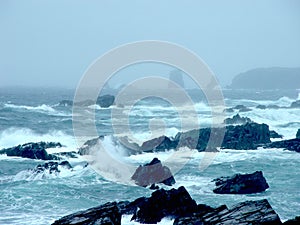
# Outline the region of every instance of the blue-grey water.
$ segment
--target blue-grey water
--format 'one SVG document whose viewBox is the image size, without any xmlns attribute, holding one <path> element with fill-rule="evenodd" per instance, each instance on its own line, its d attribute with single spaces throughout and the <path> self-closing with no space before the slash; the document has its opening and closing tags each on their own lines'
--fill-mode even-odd
<svg viewBox="0 0 300 225">
<path fill-rule="evenodd" d="M 59 175 L 51 174 L 33 175 L 30 170 L 43 161 L 0 155 L 0 224 L 50 224 L 56 219 L 64 215 L 101 204 L 108 201 L 131 200 L 141 196 L 150 195 L 151 191 L 140 187 L 113 182 L 108 180 L 97 173 L 90 167 L 84 167 L 85 162 L 82 158 L 68 159 L 74 168 L 73 170 L 62 170 Z M 260 149 L 247 151 L 222 150 L 207 169 L 200 171 L 199 166 L 204 153 L 194 152 L 190 161 L 174 176 L 177 182 L 175 187 L 184 185 L 197 202 L 217 206 L 223 204 L 232 205 L 240 201 L 267 198 L 282 220 L 287 220 L 300 214 L 300 178 L 300 153 L 278 149 Z M 59 101 L 66 99 L 73 99 L 74 91 L 61 89 L 47 89 L 1 88 L 0 93 L 0 149 L 35 141 L 59 141 L 65 146 L 61 149 L 52 149 L 48 151 L 77 151 L 78 146 L 74 136 L 72 124 L 72 108 L 58 105 Z M 268 105 L 272 104 L 284 107 L 299 98 L 297 91 L 237 91 L 225 90 L 224 94 L 226 106 L 231 107 L 242 103 L 253 110 L 240 114 L 260 123 L 264 122 L 286 138 L 293 138 L 300 127 L 300 109 L 290 109 L 286 108 L 261 110 L 254 108 L 259 104 Z M 157 99 L 147 99 L 134 106 L 129 113 L 130 126 L 136 138 L 144 140 L 151 136 L 149 132 L 149 119 L 163 119 L 166 125 L 166 134 L 171 135 L 180 130 L 178 114 L 170 104 Z M 266 192 L 252 195 L 217 195 L 212 192 L 214 185 L 211 180 L 221 176 L 232 175 L 236 173 L 249 173 L 258 170 L 262 170 L 270 186 Z M 96 106 L 96 126 L 99 134 L 114 134 L 111 124 L 111 108 L 105 109 Z M 190 95 L 194 101 L 202 126 L 209 126 L 210 122 L 209 108 L 198 92 L 189 91 Z M 127 157 L 126 160 L 136 166 L 150 161 L 155 156 L 163 160 L 167 158 L 171 152 L 151 153 Z M 115 154 L 113 143 L 108 138 L 105 144 L 110 147 Z M 125 218 L 124 223 L 131 224 L 129 220 Z M 159 123 L 155 126 L 159 131 Z M 236 113 L 231 113 L 226 115 L 231 116 Z M 170 223 L 169 220 L 161 223 Z"/>
</svg>

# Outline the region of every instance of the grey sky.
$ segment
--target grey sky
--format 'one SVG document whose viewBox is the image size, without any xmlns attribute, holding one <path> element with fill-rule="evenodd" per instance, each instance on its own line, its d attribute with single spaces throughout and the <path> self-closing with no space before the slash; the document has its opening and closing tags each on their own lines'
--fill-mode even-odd
<svg viewBox="0 0 300 225">
<path fill-rule="evenodd" d="M 128 42 L 153 39 L 173 42 L 181 45 L 193 51 L 203 59 L 217 76 L 222 85 L 229 84 L 234 75 L 252 68 L 277 66 L 288 67 L 300 67 L 300 0 L 241 0 L 177 1 L 171 0 L 157 1 L 149 0 L 137 1 L 80 0 L 34 0 L 20 1 L 12 0 L 0 0 L 0 86 L 9 85 L 38 85 L 75 87 L 91 62 L 112 48 Z"/>
</svg>

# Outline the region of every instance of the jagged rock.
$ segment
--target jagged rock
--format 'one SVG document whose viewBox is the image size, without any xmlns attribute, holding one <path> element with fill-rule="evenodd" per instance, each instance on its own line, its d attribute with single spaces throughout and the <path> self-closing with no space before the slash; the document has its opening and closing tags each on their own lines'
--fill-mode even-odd
<svg viewBox="0 0 300 225">
<path fill-rule="evenodd" d="M 78 158 L 78 156 L 76 152 L 74 151 L 70 151 L 72 152 L 65 152 L 53 153 L 53 155 L 66 157 L 71 158 Z"/>
<path fill-rule="evenodd" d="M 137 205 L 138 209 L 133 216 L 132 219 L 138 222 L 150 224 L 157 223 L 163 218 L 166 217 L 173 218 L 189 216 L 193 213 L 197 211 L 197 205 L 195 201 L 191 197 L 184 187 L 180 187 L 177 189 L 172 189 L 168 191 L 161 189 L 156 191 L 152 193 L 151 197 L 143 199 Z"/>
<path fill-rule="evenodd" d="M 167 149 L 174 149 L 176 148 L 178 143 L 165 136 L 160 136 L 160 137 L 152 139 L 143 143 L 140 149 L 144 152 L 153 151 L 159 151 L 163 150 L 163 151 Z"/>
<path fill-rule="evenodd" d="M 270 135 L 269 126 L 265 124 L 259 124 L 252 122 L 254 123 L 248 123 L 244 125 L 230 126 L 226 126 L 226 131 L 223 142 L 221 147 L 223 148 L 230 149 L 247 150 L 252 149 L 257 149 L 257 147 L 271 142 L 270 139 Z"/>
<path fill-rule="evenodd" d="M 71 224 L 76 225 L 90 225 L 94 224 L 101 225 L 121 225 L 121 213 L 117 203 L 115 202 L 111 202 L 100 206 L 88 209 L 89 210 L 82 211 L 63 217 L 55 222 L 51 225 L 67 225 Z"/>
<path fill-rule="evenodd" d="M 218 178 L 214 180 L 217 187 L 213 190 L 214 193 L 221 194 L 250 194 L 255 193 L 262 192 L 269 188 L 269 186 L 261 171 L 257 171 L 251 174 L 237 174 L 231 177 L 224 177 Z"/>
<path fill-rule="evenodd" d="M 300 130 L 299 128 L 296 134 L 296 138 L 299 139 L 300 139 Z"/>
<path fill-rule="evenodd" d="M 253 121 L 250 118 L 246 117 L 242 117 L 238 114 L 235 115 L 231 118 L 226 118 L 224 121 L 225 124 L 243 124 L 250 123 Z"/>
<path fill-rule="evenodd" d="M 63 161 L 59 163 L 57 162 L 53 162 L 51 161 L 44 164 L 40 164 L 36 166 L 33 170 L 34 173 L 41 173 L 46 171 L 47 169 L 49 172 L 49 174 L 56 173 L 60 173 L 59 166 L 64 167 L 67 169 L 71 169 L 73 168 L 68 161 Z"/>
<path fill-rule="evenodd" d="M 298 138 L 294 138 L 296 139 L 285 140 L 273 142 L 267 145 L 266 146 L 266 147 L 273 148 L 281 148 L 286 149 L 292 151 L 300 152 L 300 139 Z"/>
<path fill-rule="evenodd" d="M 104 95 L 99 97 L 98 96 L 97 103 L 97 104 L 101 106 L 103 108 L 107 108 L 114 104 L 115 98 L 114 96 L 110 95 Z"/>
<path fill-rule="evenodd" d="M 299 225 L 300 223 L 300 216 L 298 216 L 293 219 L 287 221 L 282 224 L 286 225 Z"/>
<path fill-rule="evenodd" d="M 175 180 L 169 168 L 165 166 L 163 166 L 160 160 L 156 158 L 155 158 L 149 163 L 144 165 L 140 165 L 136 170 L 131 179 L 135 181 L 136 184 L 143 187 L 147 187 L 147 186 L 159 183 L 162 183 L 166 185 L 171 186 L 175 184 Z"/>
<path fill-rule="evenodd" d="M 68 107 L 73 106 L 73 101 L 69 100 L 63 100 L 59 102 L 59 106 Z"/>
<path fill-rule="evenodd" d="M 271 130 L 270 133 L 270 138 L 283 138 L 283 135 L 278 134 L 276 131 Z"/>
<path fill-rule="evenodd" d="M 20 157 L 33 159 L 50 160 L 57 160 L 60 158 L 56 156 L 51 154 L 48 154 L 46 150 L 44 149 L 51 148 L 62 147 L 61 143 L 55 142 L 39 142 L 37 143 L 28 143 L 21 145 L 16 146 L 11 148 L 3 149 L 0 152 L 0 154 L 7 154 L 7 156 L 16 156 Z"/>
<path fill-rule="evenodd" d="M 292 108 L 300 108 L 300 100 L 299 100 L 292 102 L 290 106 Z"/>
</svg>

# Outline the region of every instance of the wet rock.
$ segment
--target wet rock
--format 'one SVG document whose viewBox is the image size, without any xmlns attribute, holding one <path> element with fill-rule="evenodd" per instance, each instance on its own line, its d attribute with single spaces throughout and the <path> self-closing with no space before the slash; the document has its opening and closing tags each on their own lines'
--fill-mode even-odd
<svg viewBox="0 0 300 225">
<path fill-rule="evenodd" d="M 299 225 L 300 223 L 300 216 L 298 216 L 293 219 L 287 221 L 282 224 L 286 225 Z"/>
<path fill-rule="evenodd" d="M 166 217 L 173 218 L 189 216 L 193 213 L 197 211 L 197 205 L 195 201 L 191 197 L 184 187 L 181 187 L 177 189 L 172 189 L 168 191 L 161 189 L 156 191 L 152 193 L 151 197 L 143 199 L 143 201 L 140 201 L 138 205 L 138 209 L 133 216 L 132 220 L 142 223 L 152 224 L 160 222 L 162 218 Z"/>
<path fill-rule="evenodd" d="M 213 190 L 214 193 L 221 194 L 250 194 L 255 193 L 262 192 L 269 188 L 269 186 L 261 171 L 257 171 L 251 174 L 237 174 L 231 177 L 224 177 L 218 178 L 214 180 L 217 187 Z"/>
<path fill-rule="evenodd" d="M 52 154 L 55 155 L 59 157 L 75 158 L 78 158 L 78 154 L 74 151 L 70 151 L 72 152 L 62 152 Z"/>
<path fill-rule="evenodd" d="M 113 95 L 102 95 L 104 96 L 99 96 L 96 103 L 103 108 L 107 108 L 114 104 L 115 98 Z"/>
<path fill-rule="evenodd" d="M 299 128 L 296 134 L 296 138 L 299 139 L 300 139 L 300 130 Z"/>
<path fill-rule="evenodd" d="M 171 186 L 175 184 L 175 180 L 169 168 L 165 166 L 163 166 L 160 160 L 156 158 L 155 158 L 149 163 L 144 165 L 140 165 L 136 170 L 131 179 L 134 180 L 137 185 L 144 187 L 146 187 L 150 185 L 152 186 L 153 184 L 162 183 L 166 185 Z"/>
<path fill-rule="evenodd" d="M 300 108 L 300 100 L 299 100 L 292 102 L 290 106 L 292 108 Z"/>
<path fill-rule="evenodd" d="M 160 137 L 152 139 L 148 141 L 144 142 L 140 148 L 141 151 L 146 152 L 151 151 L 149 152 L 156 151 L 164 151 L 167 149 L 176 149 L 178 143 L 177 142 L 177 141 L 172 140 L 169 138 L 165 136 L 160 136 Z"/>
<path fill-rule="evenodd" d="M 49 174 L 56 173 L 60 173 L 59 166 L 63 167 L 67 169 L 71 169 L 73 168 L 69 162 L 67 161 L 63 161 L 59 163 L 57 162 L 53 162 L 51 161 L 44 164 L 40 164 L 36 166 L 33 170 L 34 173 L 44 173 L 45 171 L 49 171 Z"/>
<path fill-rule="evenodd" d="M 238 114 L 235 115 L 231 118 L 226 118 L 224 121 L 225 124 L 243 124 L 250 123 L 253 121 L 250 118 L 246 117 L 242 117 Z"/>
<path fill-rule="evenodd" d="M 78 153 L 80 155 L 88 155 L 90 154 L 90 150 L 97 145 L 98 145 L 100 140 L 103 140 L 104 136 L 100 136 L 98 137 L 87 141 L 79 148 Z"/>
<path fill-rule="evenodd" d="M 271 148 L 281 148 L 286 149 L 292 151 L 300 152 L 300 139 L 298 138 L 294 138 L 296 139 L 285 140 L 273 142 L 267 145 L 266 146 L 266 147 Z"/>
<path fill-rule="evenodd" d="M 246 112 L 253 111 L 251 109 L 243 105 L 238 105 L 236 106 L 232 109 L 239 110 L 239 112 Z"/>
<path fill-rule="evenodd" d="M 63 217 L 55 222 L 51 225 L 67 225 L 71 224 L 76 225 L 89 225 L 93 224 L 102 225 L 121 225 L 121 212 L 116 202 L 111 202 L 103 205 L 86 210 L 82 211 Z"/>
<path fill-rule="evenodd" d="M 33 159 L 50 160 L 57 160 L 60 158 L 56 156 L 51 154 L 48 154 L 46 150 L 47 148 L 51 148 L 62 147 L 61 143 L 55 142 L 39 142 L 37 143 L 28 143 L 21 145 L 16 146 L 11 148 L 3 149 L 0 152 L 0 154 L 7 154 L 7 156 L 16 156 L 20 157 Z"/>
<path fill-rule="evenodd" d="M 263 110 L 267 109 L 267 106 L 265 105 L 257 105 L 256 108 L 258 109 L 262 109 Z"/>
</svg>

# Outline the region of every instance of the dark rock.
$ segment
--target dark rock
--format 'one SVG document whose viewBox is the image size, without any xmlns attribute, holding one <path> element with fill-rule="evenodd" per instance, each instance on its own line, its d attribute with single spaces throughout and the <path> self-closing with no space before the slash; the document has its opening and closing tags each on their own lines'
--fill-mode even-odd
<svg viewBox="0 0 300 225">
<path fill-rule="evenodd" d="M 69 100 L 63 100 L 59 102 L 59 106 L 66 107 L 74 106 L 73 105 L 73 101 Z"/>
<path fill-rule="evenodd" d="M 213 190 L 214 193 L 221 194 L 249 194 L 261 192 L 265 191 L 269 186 L 267 183 L 265 177 L 264 179 L 263 174 L 261 171 L 257 171 L 252 174 L 237 174 L 231 177 L 222 177 L 214 180 L 217 187 Z"/>
<path fill-rule="evenodd" d="M 98 96 L 97 103 L 97 104 L 101 106 L 103 108 L 107 108 L 114 104 L 115 98 L 114 96 L 110 95 L 104 95 L 99 97 Z"/>
<path fill-rule="evenodd" d="M 136 211 L 131 219 L 141 223 L 145 223 L 149 224 L 158 223 L 162 218 L 166 217 L 173 218 L 190 216 L 193 213 L 197 211 L 197 205 L 195 201 L 191 197 L 184 187 L 181 187 L 177 189 L 172 189 L 168 191 L 161 189 L 156 191 L 152 193 L 151 197 L 144 199 L 144 201 L 139 202 L 138 206 L 139 210 Z"/>
<path fill-rule="evenodd" d="M 278 134 L 276 131 L 271 130 L 270 133 L 270 138 L 283 138 L 283 135 Z"/>
<path fill-rule="evenodd" d="M 243 124 L 250 123 L 253 121 L 250 118 L 246 117 L 242 117 L 238 114 L 235 115 L 231 118 L 226 118 L 224 121 L 225 124 Z"/>
<path fill-rule="evenodd" d="M 281 106 L 271 104 L 271 105 L 266 106 L 270 109 L 279 109 L 280 107 Z"/>
<path fill-rule="evenodd" d="M 267 106 L 263 105 L 257 105 L 256 108 L 265 110 L 266 108 L 267 110 Z"/>
<path fill-rule="evenodd" d="M 230 126 L 226 126 L 226 131 L 223 142 L 221 147 L 223 148 L 230 149 L 247 150 L 252 149 L 256 149 L 260 146 L 271 142 L 270 139 L 270 133 L 268 125 L 264 124 L 259 124 L 252 122 L 254 123 L 248 123 L 244 125 Z"/>
<path fill-rule="evenodd" d="M 232 108 L 227 108 L 226 110 L 225 108 L 223 112 L 232 113 L 234 112 L 234 109 Z"/>
<path fill-rule="evenodd" d="M 140 149 L 144 152 L 153 151 L 164 151 L 167 149 L 174 149 L 176 148 L 178 143 L 165 136 L 160 136 L 162 137 L 155 138 L 151 140 L 147 141 L 143 143 Z"/>
<path fill-rule="evenodd" d="M 28 143 L 21 145 L 16 146 L 11 148 L 3 149 L 0 152 L 0 154 L 7 154 L 7 156 L 16 156 L 20 157 L 33 159 L 50 160 L 57 160 L 60 158 L 56 156 L 51 154 L 48 154 L 46 150 L 44 149 L 51 148 L 61 147 L 63 146 L 59 143 L 53 142 L 40 142 L 36 143 Z"/>
<path fill-rule="evenodd" d="M 143 187 L 147 187 L 147 186 L 159 183 L 162 183 L 166 185 L 171 186 L 175 184 L 175 180 L 169 168 L 165 166 L 163 166 L 160 160 L 156 158 L 154 158 L 151 162 L 142 166 L 140 165 L 136 170 L 131 179 L 135 181 L 136 184 Z"/>
<path fill-rule="evenodd" d="M 292 102 L 290 106 L 292 108 L 300 108 L 300 100 L 299 100 Z"/>
<path fill-rule="evenodd" d="M 297 139 L 300 139 L 300 129 L 298 129 L 296 136 Z"/>
<path fill-rule="evenodd" d="M 282 224 L 286 225 L 299 225 L 300 223 L 300 216 L 298 216 L 293 219 L 287 221 Z"/>
<path fill-rule="evenodd" d="M 273 148 L 281 148 L 286 149 L 292 151 L 300 152 L 300 139 L 298 138 L 294 138 L 296 139 L 285 140 L 273 142 L 267 145 L 266 146 L 266 147 Z"/>
<path fill-rule="evenodd" d="M 49 171 L 50 174 L 55 173 L 60 173 L 59 166 L 64 167 L 67 169 L 71 169 L 73 168 L 68 161 L 63 161 L 59 163 L 57 162 L 53 162 L 51 161 L 44 164 L 40 164 L 36 166 L 33 170 L 33 173 L 42 173 L 46 171 Z"/>
<path fill-rule="evenodd" d="M 53 225 L 67 225 L 71 224 L 78 225 L 89 225 L 93 224 L 102 225 L 121 225 L 121 213 L 117 203 L 115 202 L 111 202 L 100 206 L 88 209 L 89 210 L 82 211 L 63 217 L 60 219 L 54 222 Z"/>
<path fill-rule="evenodd" d="M 234 225 L 238 224 L 249 225 L 257 224 L 264 225 L 270 224 L 274 225 L 281 224 L 279 217 L 266 199 L 255 201 L 246 201 L 238 204 L 234 206 L 230 209 L 223 208 L 223 210 L 219 210 L 219 212 L 214 212 L 206 214 L 202 218 L 205 224 L 212 224 L 216 225 L 227 224 Z"/>
</svg>

